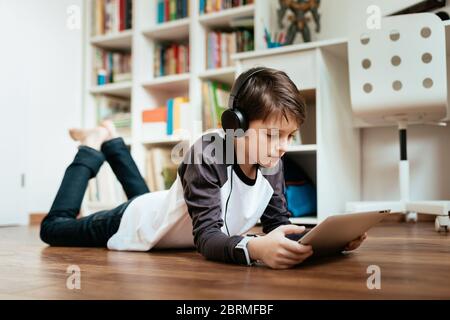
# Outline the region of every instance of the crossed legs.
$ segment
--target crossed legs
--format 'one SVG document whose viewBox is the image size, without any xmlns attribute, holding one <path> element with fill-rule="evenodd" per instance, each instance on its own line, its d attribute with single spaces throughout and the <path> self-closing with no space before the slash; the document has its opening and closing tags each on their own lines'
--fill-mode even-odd
<svg viewBox="0 0 450 320">
<path fill-rule="evenodd" d="M 81 144 L 73 161 L 66 170 L 62 182 L 49 212 L 41 224 L 40 236 L 43 241 L 52 246 L 65 246 L 102 247 L 106 246 L 108 240 L 118 229 L 122 215 L 129 203 L 137 196 L 150 192 L 123 140 L 115 135 L 114 128 L 110 122 L 105 122 L 102 127 L 84 131 L 77 129 L 71 130 L 71 136 L 76 140 L 80 140 Z M 127 195 L 128 201 L 113 209 L 100 211 L 88 216 L 77 219 L 89 179 L 94 178 L 105 160 L 108 162 Z"/>
</svg>

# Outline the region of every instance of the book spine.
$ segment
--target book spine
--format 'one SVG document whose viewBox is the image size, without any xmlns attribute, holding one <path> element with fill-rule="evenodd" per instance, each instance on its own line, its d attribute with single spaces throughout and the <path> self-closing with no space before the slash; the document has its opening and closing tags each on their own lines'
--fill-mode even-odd
<svg viewBox="0 0 450 320">
<path fill-rule="evenodd" d="M 176 98 L 174 104 L 174 109 L 173 114 L 174 112 L 173 123 L 173 130 L 175 131 L 180 129 L 180 121 L 181 123 L 180 114 L 181 110 L 180 109 L 181 102 L 179 98 Z"/>
<path fill-rule="evenodd" d="M 222 65 L 220 52 L 221 34 L 222 33 L 218 32 L 216 33 L 216 37 L 215 52 L 214 52 L 216 63 L 216 67 L 221 67 Z"/>
<path fill-rule="evenodd" d="M 120 15 L 119 24 L 119 31 L 121 31 L 125 30 L 125 23 L 126 15 L 125 17 L 126 12 L 125 7 L 125 0 L 119 0 L 119 17 Z"/>
<path fill-rule="evenodd" d="M 126 17 L 125 28 L 128 29 L 132 29 L 132 25 L 133 15 L 132 10 L 133 12 L 133 0 L 126 0 Z"/>
<path fill-rule="evenodd" d="M 167 132 L 166 130 L 167 135 L 172 135 L 173 133 L 173 113 L 174 101 L 173 99 L 169 99 L 167 102 Z"/>
<path fill-rule="evenodd" d="M 183 17 L 187 17 L 188 15 L 188 0 L 183 0 L 182 3 L 182 15 Z"/>
<path fill-rule="evenodd" d="M 157 22 L 160 23 L 164 22 L 164 0 L 158 0 L 157 5 Z"/>
<path fill-rule="evenodd" d="M 181 72 L 180 65 L 181 67 L 179 56 L 179 45 L 174 45 L 174 57 L 175 73 L 177 74 L 181 73 Z"/>
<path fill-rule="evenodd" d="M 176 20 L 176 0 L 170 0 L 170 20 Z"/>
<path fill-rule="evenodd" d="M 182 0 L 176 0 L 176 19 L 178 19 L 182 18 Z"/>
<path fill-rule="evenodd" d="M 164 0 L 164 21 L 169 21 L 170 19 L 170 0 Z"/>
<path fill-rule="evenodd" d="M 119 32 L 120 16 L 119 8 L 119 4 L 120 0 L 112 0 L 112 32 L 114 33 Z"/>
</svg>

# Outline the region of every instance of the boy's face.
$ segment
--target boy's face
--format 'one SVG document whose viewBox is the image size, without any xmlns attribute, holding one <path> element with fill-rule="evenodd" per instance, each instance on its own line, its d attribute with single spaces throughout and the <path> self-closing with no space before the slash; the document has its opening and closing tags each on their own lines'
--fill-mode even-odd
<svg viewBox="0 0 450 320">
<path fill-rule="evenodd" d="M 259 120 L 250 121 L 249 128 L 245 133 L 244 137 L 238 139 L 238 146 L 242 148 L 245 143 L 245 163 L 258 164 L 264 167 L 269 168 L 276 166 L 281 157 L 283 156 L 286 151 L 288 146 L 291 142 L 294 135 L 299 128 L 297 123 L 293 117 L 289 116 L 287 120 L 284 116 L 269 116 L 265 121 Z"/>
</svg>

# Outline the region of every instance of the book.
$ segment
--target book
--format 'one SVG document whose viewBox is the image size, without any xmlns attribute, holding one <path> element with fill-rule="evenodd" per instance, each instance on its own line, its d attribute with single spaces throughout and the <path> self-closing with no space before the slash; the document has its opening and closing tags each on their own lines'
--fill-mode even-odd
<svg viewBox="0 0 450 320">
<path fill-rule="evenodd" d="M 207 59 L 206 63 L 208 69 L 220 68 L 234 65 L 234 62 L 230 58 L 232 54 L 240 52 L 250 51 L 254 50 L 254 33 L 252 28 L 247 29 L 238 29 L 232 30 L 230 29 L 226 30 L 212 31 L 208 32 L 206 39 L 207 43 L 206 45 L 207 51 L 206 55 Z"/>
<path fill-rule="evenodd" d="M 146 171 L 147 169 L 146 178 L 147 183 L 151 191 L 157 191 L 166 190 L 170 188 L 173 183 L 176 179 L 177 173 L 177 165 L 172 162 L 171 155 L 171 147 L 153 147 L 147 151 L 146 164 Z"/>
<path fill-rule="evenodd" d="M 143 139 L 155 140 L 162 139 L 166 137 L 167 123 L 167 106 L 162 106 L 164 107 L 160 107 L 149 109 L 143 110 L 142 115 L 142 135 Z"/>
<path fill-rule="evenodd" d="M 100 169 L 95 178 L 91 179 L 88 184 L 88 198 L 90 202 L 102 204 L 108 207 L 112 207 L 120 204 L 126 201 L 127 199 L 126 195 L 120 183 L 117 179 L 109 164 L 105 163 Z"/>
<path fill-rule="evenodd" d="M 221 118 L 223 111 L 227 109 L 228 100 L 231 89 L 228 84 L 220 83 L 216 81 L 206 81 L 202 83 L 202 106 L 203 126 L 203 130 L 221 128 Z"/>
<path fill-rule="evenodd" d="M 97 97 L 96 98 L 97 124 L 104 120 L 111 120 L 115 126 L 119 135 L 124 138 L 127 138 L 131 136 L 131 114 L 130 110 L 131 105 L 129 99 L 102 95 Z"/>
<path fill-rule="evenodd" d="M 154 77 L 158 77 L 168 75 L 185 73 L 189 72 L 189 44 L 185 43 L 158 43 L 155 45 L 154 64 Z"/>
<path fill-rule="evenodd" d="M 142 128 L 143 140 L 154 140 L 163 139 L 173 135 L 184 135 L 187 133 L 191 134 L 193 129 L 193 114 L 187 97 L 175 97 L 167 100 L 166 105 L 155 108 L 144 109 L 142 113 L 142 120 L 143 124 Z"/>
<path fill-rule="evenodd" d="M 232 8 L 247 5 L 254 3 L 254 1 L 252 0 L 231 0 L 233 1 L 227 0 L 200 0 L 199 3 L 199 10 L 200 14 L 215 12 Z"/>
<path fill-rule="evenodd" d="M 156 4 L 156 11 L 157 23 L 162 23 L 175 20 L 184 18 L 189 16 L 189 0 L 158 0 Z"/>
<path fill-rule="evenodd" d="M 174 133 L 174 130 L 181 129 L 180 126 L 180 113 L 181 109 L 180 108 L 180 104 L 182 104 L 188 101 L 188 98 L 184 97 L 177 97 L 175 98 L 169 99 L 167 102 L 167 118 L 166 116 L 167 123 L 167 127 L 166 134 L 170 136 Z"/>
<path fill-rule="evenodd" d="M 174 103 L 174 99 L 169 99 L 167 103 L 167 123 L 166 134 L 168 135 L 172 135 L 173 131 L 173 117 Z"/>
<path fill-rule="evenodd" d="M 95 47 L 93 67 L 93 83 L 100 85 L 104 85 L 110 83 L 115 83 L 125 81 L 130 81 L 132 78 L 132 56 L 130 52 L 116 51 L 110 51 Z"/>
</svg>

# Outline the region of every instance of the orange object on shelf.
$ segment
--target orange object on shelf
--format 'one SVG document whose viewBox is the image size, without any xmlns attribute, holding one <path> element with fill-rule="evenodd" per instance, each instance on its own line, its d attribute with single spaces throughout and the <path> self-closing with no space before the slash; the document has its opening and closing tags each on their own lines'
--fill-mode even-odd
<svg viewBox="0 0 450 320">
<path fill-rule="evenodd" d="M 159 107 L 157 108 L 144 110 L 142 113 L 142 120 L 144 123 L 149 122 L 166 122 L 167 120 L 167 107 L 165 106 L 163 107 Z"/>
</svg>

